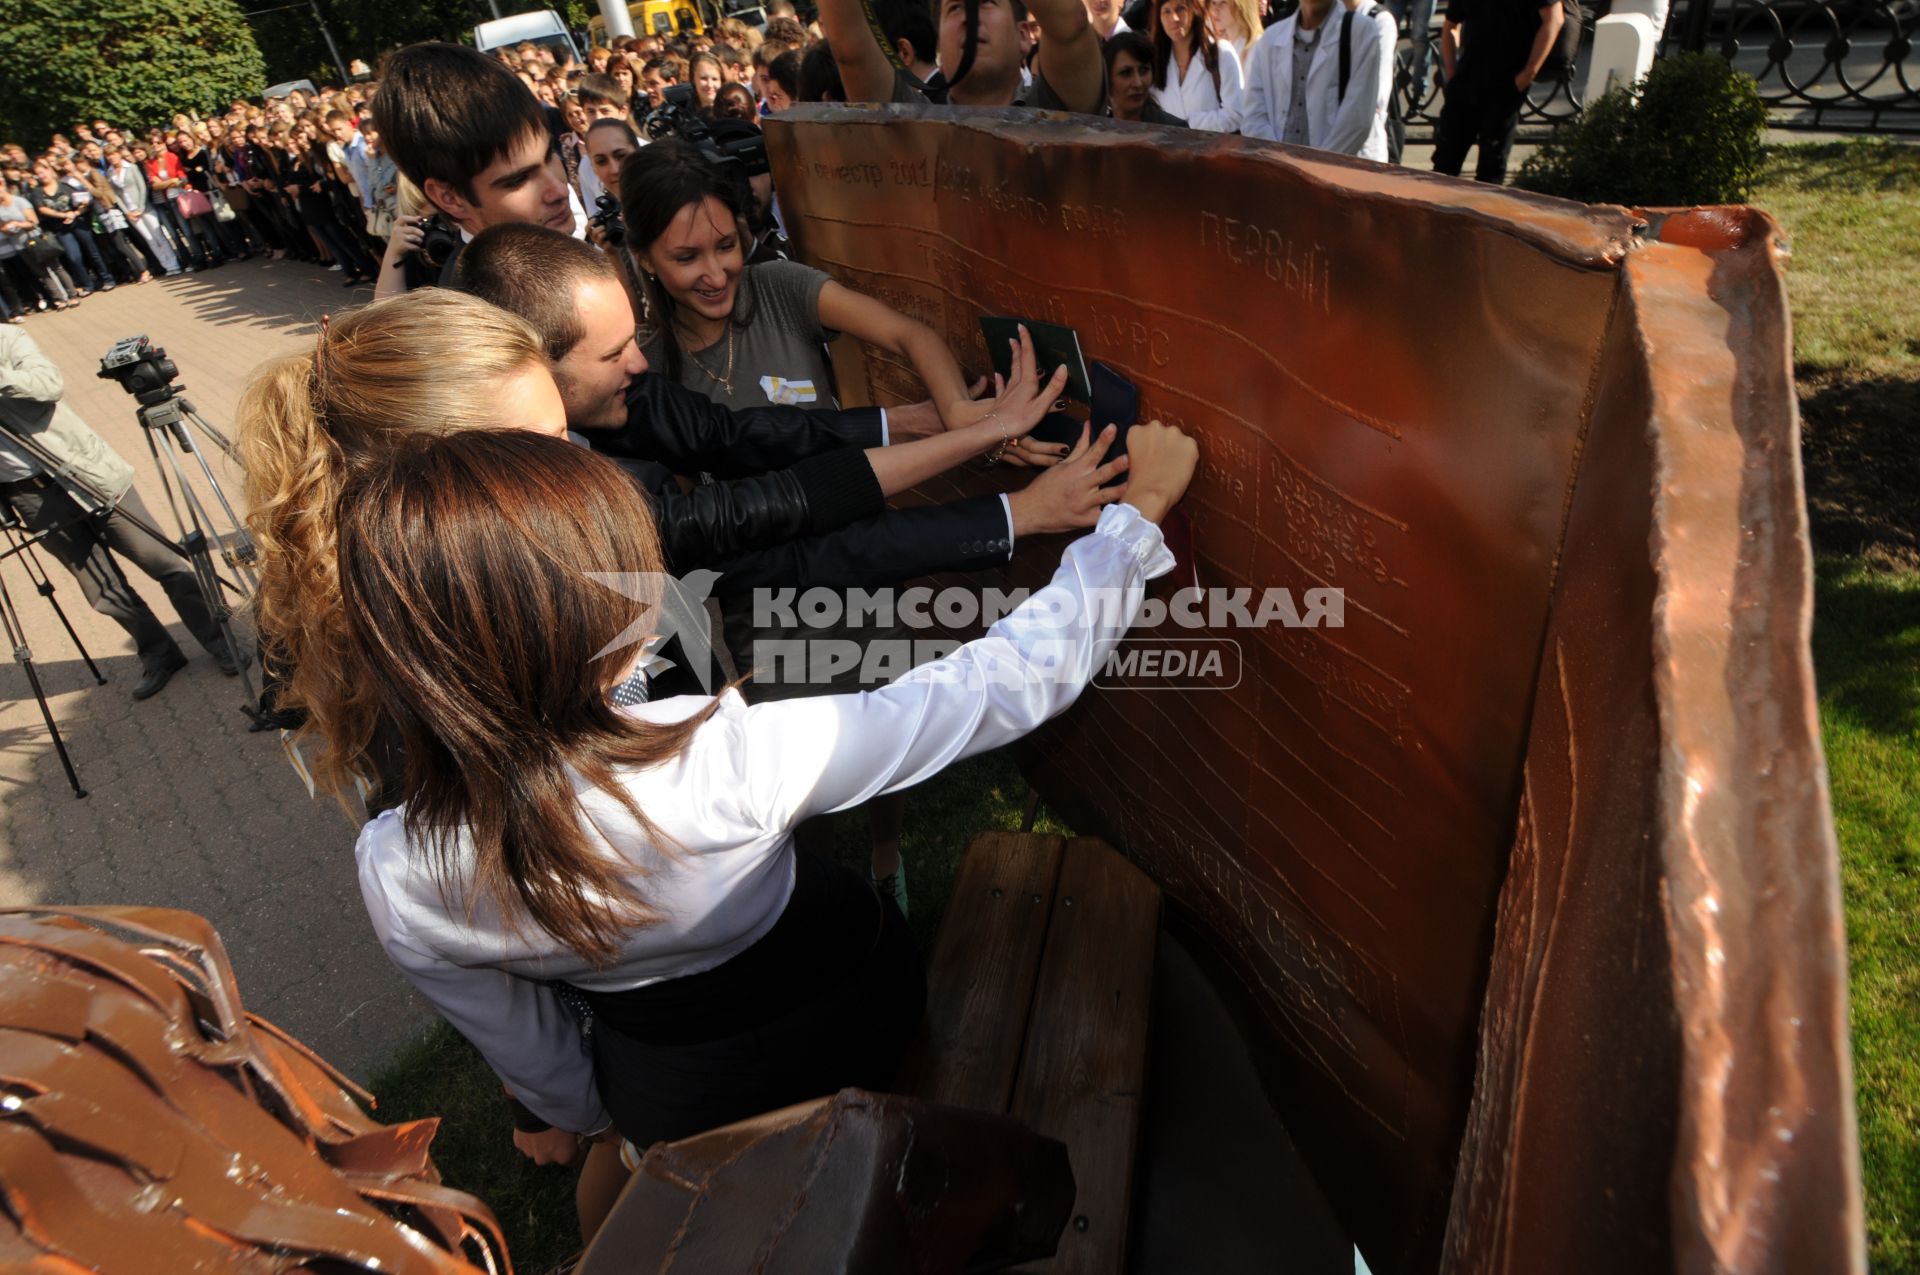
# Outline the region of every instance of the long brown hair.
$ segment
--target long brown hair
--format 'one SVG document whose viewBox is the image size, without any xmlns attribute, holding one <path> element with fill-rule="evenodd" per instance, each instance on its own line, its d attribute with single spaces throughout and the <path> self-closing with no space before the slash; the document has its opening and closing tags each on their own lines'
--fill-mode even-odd
<svg viewBox="0 0 1920 1275">
<path fill-rule="evenodd" d="M 1211 20 L 1210 7 L 1206 0 L 1183 0 L 1191 11 L 1189 42 L 1191 51 L 1201 54 L 1212 79 L 1217 97 L 1221 92 L 1221 75 L 1219 67 L 1219 41 Z M 1153 0 L 1150 12 L 1150 35 L 1154 50 L 1154 86 L 1165 89 L 1170 66 L 1173 62 L 1173 46 L 1160 14 L 1168 0 Z"/>
<path fill-rule="evenodd" d="M 655 847 L 671 850 L 619 782 L 618 769 L 656 766 L 682 751 L 713 708 L 679 723 L 654 726 L 612 707 L 608 695 L 638 653 L 649 597 L 595 580 L 596 573 L 619 573 L 638 586 L 663 580 L 664 563 L 649 508 L 633 482 L 609 461 L 566 441 L 516 431 L 479 431 L 427 439 L 402 447 L 349 481 L 340 497 L 340 580 L 353 646 L 402 736 L 406 760 L 406 825 L 416 844 L 426 846 L 444 894 L 492 901 L 510 926 L 526 917 L 588 961 L 605 964 L 617 955 L 629 930 L 658 919 L 630 883 L 639 866 L 598 849 L 584 826 L 577 782 L 617 799 Z M 461 838 L 471 845 L 471 875 L 461 864 Z"/>
<path fill-rule="evenodd" d="M 278 702 L 308 715 L 303 734 L 321 743 L 313 767 L 316 780 L 335 795 L 348 795 L 355 777 L 371 782 L 378 777 L 366 757 L 382 707 L 350 655 L 340 603 L 336 558 L 338 493 L 350 472 L 416 435 L 516 425 L 497 409 L 502 378 L 546 364 L 539 338 L 524 321 L 479 299 L 443 289 L 425 289 L 367 306 L 325 324 L 313 351 L 281 359 L 258 372 L 243 396 L 238 417 L 238 448 L 245 477 L 247 524 L 261 552 L 255 618 L 267 657 L 285 676 Z"/>
</svg>

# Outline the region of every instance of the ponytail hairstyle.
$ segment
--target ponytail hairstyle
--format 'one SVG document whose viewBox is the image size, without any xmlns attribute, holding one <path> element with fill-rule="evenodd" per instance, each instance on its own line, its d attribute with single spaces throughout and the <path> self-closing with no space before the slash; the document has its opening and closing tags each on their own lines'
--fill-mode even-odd
<svg viewBox="0 0 1920 1275">
<path fill-rule="evenodd" d="M 349 651 L 396 723 L 406 755 L 406 824 L 450 906 L 490 904 L 511 932 L 527 919 L 595 966 L 616 959 L 632 929 L 660 919 L 633 887 L 646 865 L 606 851 L 582 807 L 582 785 L 617 805 L 662 856 L 674 851 L 619 781 L 619 770 L 659 766 L 683 751 L 715 706 L 670 725 L 647 722 L 612 706 L 609 695 L 640 653 L 660 598 L 600 582 L 605 572 L 637 582 L 662 581 L 665 567 L 647 500 L 621 469 L 583 447 L 524 431 L 492 430 L 414 438 L 356 472 L 340 492 L 339 572 Z"/>
<path fill-rule="evenodd" d="M 639 276 L 648 311 L 662 339 L 665 375 L 678 382 L 686 359 L 673 323 L 679 306 L 653 273 L 644 269 L 642 258 L 689 206 L 697 207 L 710 197 L 718 200 L 734 220 L 744 262 L 750 254 L 751 236 L 746 211 L 751 201 L 742 181 L 730 177 L 692 145 L 677 138 L 663 138 L 625 158 L 620 169 L 619 192 L 626 246 Z M 743 330 L 752 320 L 749 272 L 743 268 L 730 322 Z"/>
<path fill-rule="evenodd" d="M 1219 42 L 1211 20 L 1210 7 L 1206 0 L 1183 0 L 1191 13 L 1189 43 L 1190 51 L 1201 54 L 1213 82 L 1217 98 L 1221 92 L 1221 73 L 1219 67 Z M 1153 67 L 1155 87 L 1164 89 L 1167 83 L 1168 67 L 1174 63 L 1172 42 L 1165 29 L 1161 11 L 1169 0 L 1153 0 L 1150 27 L 1154 51 Z"/>
<path fill-rule="evenodd" d="M 317 782 L 345 800 L 356 779 L 378 782 L 368 751 L 381 718 L 382 701 L 350 652 L 339 590 L 337 500 L 346 479 L 412 437 L 514 425 L 495 410 L 502 379 L 547 364 L 538 338 L 526 322 L 474 297 L 442 289 L 425 289 L 367 306 L 323 324 L 314 350 L 272 362 L 255 375 L 239 406 L 237 447 L 245 474 L 246 520 L 260 556 L 255 609 L 260 641 L 267 658 L 285 678 L 277 703 L 307 716 L 301 733 L 321 743 L 313 768 Z"/>
</svg>

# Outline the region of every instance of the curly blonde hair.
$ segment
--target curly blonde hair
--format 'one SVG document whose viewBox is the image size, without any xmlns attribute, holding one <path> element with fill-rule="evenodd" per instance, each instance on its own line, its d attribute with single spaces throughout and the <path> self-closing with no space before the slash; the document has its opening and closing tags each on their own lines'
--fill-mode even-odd
<svg viewBox="0 0 1920 1275">
<path fill-rule="evenodd" d="M 524 320 L 477 298 L 444 289 L 426 289 L 378 302 L 324 323 L 314 351 L 272 362 L 255 375 L 240 404 L 237 444 L 245 474 L 247 522 L 260 554 L 255 610 L 262 649 L 284 680 L 278 704 L 307 715 L 300 735 L 320 743 L 312 768 L 317 782 L 345 800 L 356 778 L 378 788 L 380 775 L 369 754 L 383 709 L 370 679 L 354 658 L 340 599 L 338 498 L 349 477 L 409 438 L 515 425 L 497 410 L 503 379 L 547 364 L 539 337 Z"/>
</svg>

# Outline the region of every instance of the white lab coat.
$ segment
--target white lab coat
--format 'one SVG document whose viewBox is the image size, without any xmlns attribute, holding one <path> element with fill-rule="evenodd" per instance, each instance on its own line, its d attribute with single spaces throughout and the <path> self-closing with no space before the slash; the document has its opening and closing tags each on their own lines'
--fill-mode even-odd
<svg viewBox="0 0 1920 1275">
<path fill-rule="evenodd" d="M 1353 12 L 1348 90 L 1343 100 L 1339 93 L 1339 54 L 1341 27 L 1350 10 L 1337 3 L 1326 17 L 1309 66 L 1306 97 L 1308 145 L 1385 163 L 1388 158 L 1386 126 L 1397 30 L 1393 16 L 1381 5 L 1370 19 L 1364 7 Z M 1298 12 L 1267 29 L 1251 50 L 1243 89 L 1240 130 L 1247 136 L 1278 140 L 1285 134 L 1292 97 L 1293 52 Z"/>
<path fill-rule="evenodd" d="M 1203 55 L 1197 51 L 1189 62 L 1186 76 L 1180 76 L 1177 60 L 1170 58 L 1167 70 L 1168 84 L 1152 89 L 1152 97 L 1159 106 L 1170 114 L 1185 119 L 1193 129 L 1231 133 L 1240 127 L 1243 76 L 1240 59 L 1230 46 L 1221 43 L 1218 50 L 1220 82 L 1217 92 Z"/>
</svg>

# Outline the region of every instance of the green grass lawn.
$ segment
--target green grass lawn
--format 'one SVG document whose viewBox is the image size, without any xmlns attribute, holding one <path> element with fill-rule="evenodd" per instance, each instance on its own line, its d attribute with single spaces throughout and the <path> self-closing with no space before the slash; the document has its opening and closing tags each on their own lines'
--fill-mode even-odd
<svg viewBox="0 0 1920 1275">
<path fill-rule="evenodd" d="M 1848 939 L 1856 1089 L 1874 1271 L 1881 1275 L 1920 1271 L 1920 985 L 1920 720 L 1920 572 L 1901 571 L 1853 559 L 1823 560 L 1817 584 L 1814 650 L 1820 685 L 1821 720 L 1842 862 Z"/>
<path fill-rule="evenodd" d="M 1879 1275 L 1920 1273 L 1920 556 L 1914 536 L 1920 531 L 1920 147 L 1864 140 L 1776 149 L 1754 202 L 1779 218 L 1791 238 L 1788 278 L 1806 445 L 1809 505 L 1818 560 L 1814 653 L 1846 908 L 1856 1088 L 1872 1268 Z"/>
<path fill-rule="evenodd" d="M 1855 1066 L 1872 1266 L 1878 1275 L 1920 1275 L 1920 555 L 1914 548 L 1920 480 L 1915 448 L 1920 381 L 1920 147 L 1864 141 L 1776 149 L 1754 203 L 1776 214 L 1793 239 L 1788 281 L 1808 438 L 1809 489 L 1819 561 L 1814 650 L 1847 909 Z M 386 1121 L 435 1114 L 446 1117 L 434 1154 L 449 1182 L 486 1198 L 500 1216 L 519 1268 L 536 1273 L 577 1247 L 568 1172 L 536 1169 L 514 1152 L 497 1086 L 470 1047 L 443 1026 L 402 1056 L 373 1083 Z M 1007 757 L 974 759 L 914 791 L 906 821 L 915 926 L 929 940 L 964 839 L 981 828 L 1017 826 L 1023 786 Z M 864 862 L 864 829 L 857 817 L 841 817 L 831 828 L 836 855 L 853 867 Z"/>
</svg>

